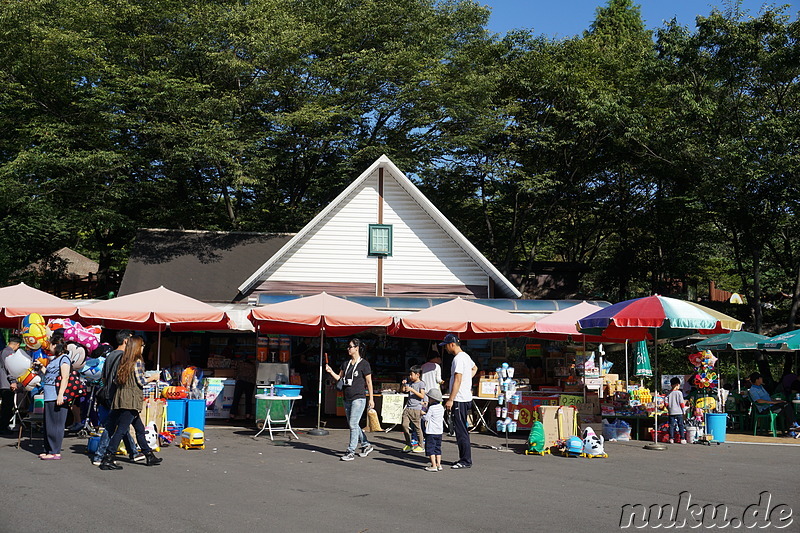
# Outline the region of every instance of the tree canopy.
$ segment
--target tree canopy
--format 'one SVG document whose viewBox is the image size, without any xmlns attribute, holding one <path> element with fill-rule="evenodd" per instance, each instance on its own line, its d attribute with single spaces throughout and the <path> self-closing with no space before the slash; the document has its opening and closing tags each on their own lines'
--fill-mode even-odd
<svg viewBox="0 0 800 533">
<path fill-rule="evenodd" d="M 525 30 L 497 36 L 486 30 L 489 9 L 469 0 L 110 0 L 30 0 L 0 2 L 0 279 L 66 245 L 99 261 L 102 275 L 123 270 L 135 229 L 145 227 L 278 232 L 298 230 L 378 156 L 386 152 L 504 273 L 518 273 L 525 284 L 537 261 L 575 261 L 591 267 L 582 279 L 582 295 L 616 300 L 658 292 L 692 296 L 709 281 L 747 296 L 756 331 L 763 326 L 762 310 L 783 295 L 785 321 L 793 325 L 800 303 L 800 246 L 797 242 L 800 49 L 800 24 L 785 8 L 767 8 L 752 17 L 734 10 L 698 18 L 694 29 L 673 22 L 648 30 L 633 0 L 608 0 L 583 35 L 555 41 Z"/>
</svg>

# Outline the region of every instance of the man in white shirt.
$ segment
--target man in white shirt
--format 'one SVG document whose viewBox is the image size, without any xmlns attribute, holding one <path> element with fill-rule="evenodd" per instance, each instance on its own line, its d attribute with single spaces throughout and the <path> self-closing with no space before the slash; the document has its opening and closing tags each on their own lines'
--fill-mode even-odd
<svg viewBox="0 0 800 533">
<path fill-rule="evenodd" d="M 439 345 L 444 347 L 447 352 L 454 356 L 451 368 L 450 389 L 450 395 L 444 407 L 452 412 L 452 421 L 456 435 L 456 440 L 459 451 L 459 460 L 450 467 L 454 469 L 468 468 L 472 466 L 470 437 L 467 428 L 467 416 L 472 407 L 472 380 L 477 372 L 477 367 L 469 355 L 461 349 L 458 337 L 454 334 L 448 333 Z"/>
</svg>

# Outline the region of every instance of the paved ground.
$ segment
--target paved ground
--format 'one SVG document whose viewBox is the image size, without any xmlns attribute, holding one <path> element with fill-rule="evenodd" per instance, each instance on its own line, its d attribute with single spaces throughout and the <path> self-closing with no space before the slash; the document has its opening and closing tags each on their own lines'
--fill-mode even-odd
<svg viewBox="0 0 800 533">
<path fill-rule="evenodd" d="M 245 427 L 208 427 L 206 450 L 162 449 L 163 465 L 154 468 L 126 463 L 123 471 L 105 472 L 91 466 L 85 451 L 85 439 L 67 438 L 64 460 L 46 462 L 37 459 L 39 439 L 17 451 L 15 439 L 0 438 L 0 478 L 4 484 L 0 531 L 162 531 L 179 532 L 264 530 L 285 532 L 476 531 L 617 531 L 623 504 L 678 504 L 679 494 L 688 490 L 694 504 L 726 504 L 729 517 L 742 515 L 747 507 L 758 503 L 761 491 L 771 491 L 771 508 L 780 503 L 791 506 L 793 524 L 782 531 L 797 531 L 800 495 L 797 489 L 800 448 L 786 438 L 771 447 L 755 444 L 673 445 L 666 451 L 647 451 L 641 442 L 607 443 L 608 459 L 585 459 L 523 455 L 523 439 L 512 440 L 513 454 L 495 450 L 505 441 L 490 435 L 474 435 L 473 469 L 424 472 L 425 458 L 399 452 L 402 436 L 399 431 L 371 436 L 377 450 L 369 457 L 348 463 L 339 461 L 337 453 L 345 448 L 348 432 L 336 428 L 326 437 L 301 436 L 299 441 L 252 439 L 255 431 Z M 445 438 L 444 459 L 449 464 L 457 453 L 453 439 Z"/>
</svg>

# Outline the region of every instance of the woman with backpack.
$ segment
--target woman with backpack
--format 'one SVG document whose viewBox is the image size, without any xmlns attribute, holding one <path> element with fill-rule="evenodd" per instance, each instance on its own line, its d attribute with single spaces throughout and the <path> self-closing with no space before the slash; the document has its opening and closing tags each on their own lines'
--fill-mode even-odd
<svg viewBox="0 0 800 533">
<path fill-rule="evenodd" d="M 117 427 L 111 437 L 106 452 L 101 461 L 99 468 L 103 470 L 118 470 L 122 468 L 114 463 L 114 452 L 118 447 L 123 436 L 129 432 L 131 423 L 138 416 L 143 404 L 143 388 L 146 383 L 159 379 L 157 375 L 146 378 L 144 374 L 143 352 L 144 344 L 142 337 L 135 335 L 129 338 L 113 381 L 117 387 L 111 405 L 112 410 L 106 427 Z M 156 465 L 161 462 L 147 445 L 146 440 L 140 427 L 136 427 L 138 441 L 146 460 L 148 466 Z"/>
</svg>

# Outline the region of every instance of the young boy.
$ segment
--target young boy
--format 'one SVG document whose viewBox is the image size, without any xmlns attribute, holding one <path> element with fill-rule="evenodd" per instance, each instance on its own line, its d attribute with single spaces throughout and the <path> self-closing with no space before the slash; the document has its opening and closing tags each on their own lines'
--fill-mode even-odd
<svg viewBox="0 0 800 533">
<path fill-rule="evenodd" d="M 421 425 L 422 409 L 422 401 L 425 397 L 425 391 L 424 382 L 421 381 L 421 368 L 418 366 L 411 367 L 408 381 L 403 380 L 402 392 L 408 393 L 408 401 L 402 415 L 402 428 L 405 436 L 406 444 L 403 449 L 404 452 L 415 452 L 420 453 L 424 451 L 420 444 L 412 447 L 412 442 L 410 428 L 411 424 L 413 424 L 420 442 L 423 434 Z"/>
<path fill-rule="evenodd" d="M 431 472 L 442 470 L 441 461 L 441 445 L 443 430 L 443 426 L 444 408 L 442 404 L 442 394 L 439 388 L 434 388 L 427 392 L 428 402 L 427 412 L 423 417 L 425 424 L 426 431 L 425 436 L 425 453 L 430 457 L 431 464 L 425 467 L 425 470 Z"/>
<path fill-rule="evenodd" d="M 686 444 L 684 429 L 684 418 L 685 404 L 682 391 L 680 390 L 681 382 L 679 378 L 673 377 L 670 381 L 672 390 L 668 395 L 666 399 L 666 404 L 669 417 L 669 443 L 675 443 L 675 428 L 677 424 L 679 432 L 679 439 L 682 444 Z"/>
</svg>

